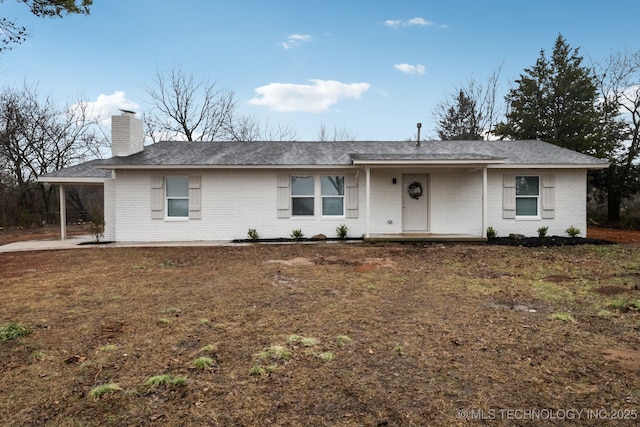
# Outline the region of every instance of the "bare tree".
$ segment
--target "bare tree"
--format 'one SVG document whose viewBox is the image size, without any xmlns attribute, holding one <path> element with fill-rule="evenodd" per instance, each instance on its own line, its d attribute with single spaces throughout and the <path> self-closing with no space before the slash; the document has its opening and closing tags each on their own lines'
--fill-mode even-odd
<svg viewBox="0 0 640 427">
<path fill-rule="evenodd" d="M 605 60 L 595 65 L 597 72 L 597 84 L 600 94 L 601 128 L 602 140 L 600 150 L 603 156 L 607 157 L 611 164 L 605 179 L 607 191 L 608 218 L 613 221 L 620 219 L 622 200 L 633 192 L 638 190 L 638 182 L 633 178 L 638 169 L 637 161 L 640 156 L 640 51 L 632 53 L 623 52 L 613 53 Z"/>
<path fill-rule="evenodd" d="M 269 122 L 262 123 L 254 117 L 245 115 L 241 115 L 231 114 L 230 123 L 224 128 L 229 141 L 295 141 L 297 137 L 296 131 L 288 126 L 284 126 L 279 124 L 275 127 L 270 125 Z"/>
<path fill-rule="evenodd" d="M 154 143 L 160 140 L 213 141 L 228 139 L 226 132 L 231 123 L 232 116 L 237 106 L 233 91 L 218 90 L 215 83 L 199 81 L 193 74 L 186 75 L 180 68 L 175 68 L 166 73 L 156 72 L 155 87 L 146 87 L 145 89 L 153 104 L 153 109 L 151 113 L 144 116 L 148 134 Z"/>
<path fill-rule="evenodd" d="M 357 134 L 352 133 L 345 128 L 340 129 L 334 128 L 332 133 L 329 132 L 324 124 L 322 124 L 318 132 L 318 141 L 323 142 L 353 141 L 355 141 L 357 137 Z"/>
<path fill-rule="evenodd" d="M 83 14 L 88 15 L 92 4 L 92 0 L 20 0 L 20 2 L 28 6 L 32 14 L 38 17 L 48 17 L 50 18 L 61 17 L 67 14 Z M 29 35 L 29 29 L 6 17 L 0 17 L 0 52 L 11 49 L 14 45 L 23 43 Z M 1 4 L 6 0 L 0 0 Z"/>
<path fill-rule="evenodd" d="M 26 85 L 20 90 L 5 88 L 0 94 L 0 169 L 2 175 L 4 190 L 12 192 L 15 197 L 15 206 L 4 206 L 12 211 L 7 214 L 15 222 L 22 215 L 26 215 L 39 211 L 38 206 L 46 212 L 50 207 L 52 188 L 36 182 L 37 176 L 92 158 L 98 157 L 106 142 L 102 137 L 96 121 L 88 114 L 86 103 L 78 103 L 71 107 L 59 104 L 49 97 L 39 95 L 36 87 Z"/>
<path fill-rule="evenodd" d="M 438 103 L 434 112 L 434 116 L 436 120 L 436 131 L 441 139 L 491 139 L 496 124 L 503 111 L 496 105 L 496 100 L 501 69 L 502 65 L 489 75 L 485 83 L 480 83 L 471 76 L 465 84 L 458 85 L 446 99 Z"/>
</svg>

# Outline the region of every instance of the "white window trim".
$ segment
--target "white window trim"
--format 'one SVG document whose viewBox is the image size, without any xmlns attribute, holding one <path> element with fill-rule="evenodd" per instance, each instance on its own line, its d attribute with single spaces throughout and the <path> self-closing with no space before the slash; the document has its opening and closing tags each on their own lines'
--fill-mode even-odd
<svg viewBox="0 0 640 427">
<path fill-rule="evenodd" d="M 515 219 L 519 221 L 537 221 L 541 220 L 541 212 L 542 208 L 541 203 L 541 197 L 542 179 L 540 175 L 536 174 L 529 175 L 516 175 L 515 178 L 516 182 L 519 177 L 538 177 L 538 195 L 523 195 L 521 196 L 517 195 L 517 185 L 516 183 L 515 206 L 516 212 Z M 517 202 L 518 198 L 528 198 L 536 200 L 536 215 L 517 215 Z"/>
<path fill-rule="evenodd" d="M 334 219 L 342 219 L 346 217 L 345 199 L 346 185 L 346 179 L 345 175 L 328 175 L 319 175 L 318 179 L 320 190 L 319 210 L 321 218 Z M 342 189 L 343 195 L 323 195 L 321 186 L 322 184 L 322 177 L 334 177 L 337 176 L 342 177 Z M 342 214 L 338 215 L 325 215 L 322 210 L 323 206 L 323 198 L 342 198 Z"/>
<path fill-rule="evenodd" d="M 187 209 L 187 216 L 169 216 L 169 200 L 187 200 L 188 204 L 189 200 L 188 192 L 186 197 L 170 197 L 167 195 L 168 185 L 167 181 L 170 179 L 174 179 L 179 178 L 187 180 L 187 192 L 189 187 L 189 177 L 181 175 L 177 175 L 173 176 L 166 176 L 165 181 L 164 200 L 165 216 L 164 220 L 167 221 L 177 221 L 177 222 L 189 220 L 189 210 Z"/>
<path fill-rule="evenodd" d="M 300 219 L 308 219 L 315 218 L 317 206 L 316 205 L 316 194 L 317 190 L 316 188 L 317 184 L 315 175 L 292 175 L 289 177 L 290 183 L 290 194 L 289 196 L 291 200 L 291 218 Z M 313 194 L 295 195 L 293 193 L 293 181 L 292 183 L 293 177 L 304 178 L 310 177 L 314 179 L 314 189 Z M 313 198 L 313 215 L 298 215 L 294 214 L 294 205 L 293 200 L 297 198 Z"/>
<path fill-rule="evenodd" d="M 299 220 L 328 219 L 346 219 L 346 179 L 346 175 L 336 174 L 315 174 L 301 175 L 290 175 L 289 180 L 291 186 L 290 195 L 289 195 L 291 202 L 291 219 Z M 313 195 L 293 195 L 291 180 L 294 177 L 314 177 L 314 191 Z M 326 176 L 326 177 L 339 176 L 343 178 L 343 195 L 323 195 L 321 179 Z M 308 198 L 313 196 L 314 204 L 313 215 L 295 215 L 293 212 L 293 198 Z M 342 198 L 342 215 L 324 215 L 322 210 L 323 200 L 325 197 L 330 198 Z"/>
</svg>

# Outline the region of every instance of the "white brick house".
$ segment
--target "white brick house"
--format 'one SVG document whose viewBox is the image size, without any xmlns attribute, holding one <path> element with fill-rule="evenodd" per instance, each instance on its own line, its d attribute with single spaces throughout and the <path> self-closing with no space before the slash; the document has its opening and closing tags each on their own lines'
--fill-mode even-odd
<svg viewBox="0 0 640 427">
<path fill-rule="evenodd" d="M 115 241 L 184 241 L 245 239 L 249 229 L 254 227 L 262 238 L 288 237 L 294 229 L 300 229 L 308 237 L 319 233 L 334 238 L 336 227 L 342 224 L 348 226 L 349 236 L 370 238 L 483 239 L 489 225 L 501 234 L 516 233 L 533 236 L 541 226 L 548 226 L 549 235 L 562 235 L 570 225 L 586 231 L 586 175 L 588 170 L 606 168 L 607 162 L 540 141 L 451 141 L 405 142 L 161 142 L 143 148 L 142 123 L 130 112 L 112 118 L 113 157 L 67 168 L 40 177 L 39 181 L 59 185 L 63 194 L 65 184 L 104 184 L 105 239 Z"/>
</svg>

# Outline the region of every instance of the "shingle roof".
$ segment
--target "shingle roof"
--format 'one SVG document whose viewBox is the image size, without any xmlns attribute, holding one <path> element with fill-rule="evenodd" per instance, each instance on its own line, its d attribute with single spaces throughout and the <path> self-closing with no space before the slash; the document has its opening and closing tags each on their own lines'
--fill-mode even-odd
<svg viewBox="0 0 640 427">
<path fill-rule="evenodd" d="M 601 167 L 608 166 L 605 161 L 544 142 L 535 140 L 521 141 L 424 141 L 418 146 L 413 142 L 387 142 L 365 141 L 337 142 L 161 142 L 145 147 L 143 151 L 129 156 L 94 161 L 55 172 L 43 177 L 78 177 L 87 174 L 108 174 L 110 169 L 144 167 L 170 167 L 263 166 L 349 166 L 355 163 L 380 162 L 399 163 L 404 161 L 429 163 L 446 160 L 451 163 L 472 161 L 524 166 L 530 165 Z M 99 166 L 100 171 L 90 171 Z"/>
<path fill-rule="evenodd" d="M 603 164 L 602 160 L 537 140 L 525 141 L 427 141 L 418 146 L 413 142 L 376 142 L 366 141 L 344 142 L 215 142 L 211 143 L 181 142 L 161 142 L 146 147 L 142 152 L 126 157 L 116 157 L 102 161 L 101 165 L 124 166 L 148 166 L 175 165 L 182 166 L 245 165 L 249 166 L 262 165 L 266 166 L 279 165 L 352 165 L 354 159 L 369 160 L 435 160 L 439 159 L 460 160 L 502 160 L 506 163 L 517 164 L 548 164 L 552 165 L 569 164 Z"/>
<path fill-rule="evenodd" d="M 41 178 L 47 177 L 48 178 L 66 178 L 68 177 L 93 179 L 97 181 L 112 177 L 111 176 L 111 171 L 106 169 L 96 168 L 95 165 L 103 161 L 102 159 L 96 159 L 58 170 L 41 176 Z"/>
</svg>

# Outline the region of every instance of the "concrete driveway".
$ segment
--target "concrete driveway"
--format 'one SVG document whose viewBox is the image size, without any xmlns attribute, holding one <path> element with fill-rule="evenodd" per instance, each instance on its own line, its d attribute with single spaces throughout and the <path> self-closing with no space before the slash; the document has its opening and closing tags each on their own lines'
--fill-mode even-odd
<svg viewBox="0 0 640 427">
<path fill-rule="evenodd" d="M 48 250 L 75 249 L 100 248 L 117 247 L 164 247 L 187 246 L 218 246 L 227 245 L 231 243 L 230 241 L 205 241 L 183 242 L 115 242 L 100 244 L 87 244 L 93 241 L 93 237 L 89 235 L 81 235 L 79 236 L 72 236 L 64 240 L 34 240 L 15 242 L 0 246 L 0 253 Z"/>
</svg>

